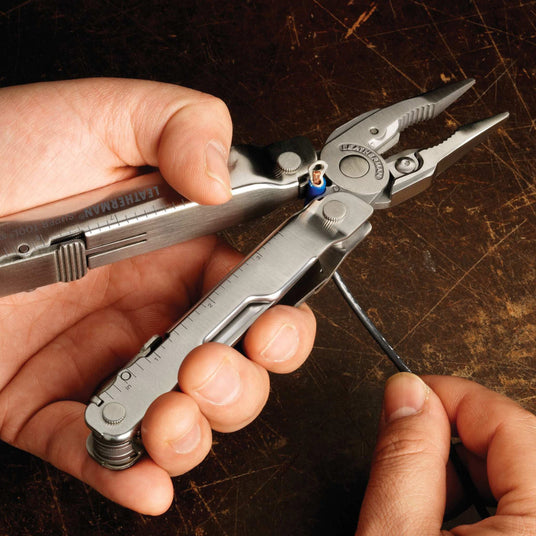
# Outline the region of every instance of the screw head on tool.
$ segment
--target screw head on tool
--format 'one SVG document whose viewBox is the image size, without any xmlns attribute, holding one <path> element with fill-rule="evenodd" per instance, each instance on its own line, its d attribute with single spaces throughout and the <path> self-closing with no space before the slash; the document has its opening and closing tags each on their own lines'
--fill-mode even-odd
<svg viewBox="0 0 536 536">
<path fill-rule="evenodd" d="M 338 222 L 342 220 L 346 216 L 347 209 L 345 204 L 337 200 L 330 200 L 324 205 L 323 210 L 323 214 L 324 218 L 332 222 Z"/>
<path fill-rule="evenodd" d="M 396 170 L 402 173 L 411 173 L 417 169 L 417 162 L 411 158 L 407 157 L 401 157 L 396 161 L 395 166 Z"/>
<path fill-rule="evenodd" d="M 302 163 L 302 158 L 296 153 L 291 151 L 287 151 L 280 154 L 277 159 L 277 163 L 279 170 L 285 174 L 291 174 L 297 171 Z"/>
<path fill-rule="evenodd" d="M 118 424 L 123 421 L 126 415 L 126 411 L 125 407 L 121 404 L 117 402 L 110 402 L 103 407 L 102 412 L 102 416 L 105 422 L 109 424 Z"/>
</svg>

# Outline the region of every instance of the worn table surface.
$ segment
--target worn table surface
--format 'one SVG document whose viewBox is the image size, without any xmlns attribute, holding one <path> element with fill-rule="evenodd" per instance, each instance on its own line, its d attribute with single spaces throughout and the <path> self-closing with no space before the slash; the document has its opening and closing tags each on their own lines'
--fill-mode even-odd
<svg viewBox="0 0 536 536">
<path fill-rule="evenodd" d="M 454 80 L 475 77 L 478 83 L 443 116 L 405 132 L 404 147 L 428 145 L 447 136 L 458 125 L 506 110 L 512 115 L 506 125 L 435 181 L 428 191 L 399 207 L 373 216 L 373 232 L 341 269 L 356 296 L 415 371 L 459 375 L 476 380 L 514 398 L 531 410 L 536 409 L 536 305 L 535 290 L 536 219 L 535 156 L 536 2 L 502 0 L 418 1 L 322 0 L 217 2 L 213 0 L 184 1 L 98 0 L 90 2 L 20 0 L 2 3 L 0 14 L 0 85 L 98 75 L 146 78 L 178 83 L 218 95 L 228 104 L 234 119 L 236 142 L 267 143 L 303 133 L 319 146 L 333 128 L 354 116 Z M 331 535 L 352 534 L 364 490 L 384 383 L 393 370 L 353 317 L 331 283 L 310 302 L 320 322 L 315 348 L 307 364 L 293 375 L 272 377 L 272 394 L 263 415 L 244 430 L 231 435 L 216 434 L 212 453 L 200 467 L 175 480 L 176 498 L 169 512 L 158 518 L 145 517 L 116 506 L 86 486 L 29 455 L 1 443 L 0 535 L 38 534 L 101 535 L 179 534 L 184 535 Z M 233 245 L 246 252 L 294 207 L 227 233 Z"/>
</svg>

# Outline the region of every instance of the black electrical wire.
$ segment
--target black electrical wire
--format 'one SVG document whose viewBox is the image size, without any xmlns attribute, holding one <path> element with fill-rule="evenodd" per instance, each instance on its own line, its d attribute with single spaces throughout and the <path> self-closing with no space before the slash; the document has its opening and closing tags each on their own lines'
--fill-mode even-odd
<svg viewBox="0 0 536 536">
<path fill-rule="evenodd" d="M 332 277 L 334 282 L 350 307 L 354 312 L 363 325 L 379 345 L 384 352 L 400 372 L 411 372 L 410 368 L 405 363 L 368 316 L 353 296 L 337 271 L 335 271 Z"/>
<path fill-rule="evenodd" d="M 335 271 L 332 277 L 333 281 L 352 310 L 369 333 L 400 372 L 411 372 L 411 370 L 385 338 L 359 304 L 347 287 L 339 273 Z M 451 445 L 449 457 L 463 486 L 479 515 L 483 519 L 491 516 L 478 490 L 469 475 L 466 468 L 456 450 L 455 444 L 455 440 L 451 438 Z"/>
</svg>

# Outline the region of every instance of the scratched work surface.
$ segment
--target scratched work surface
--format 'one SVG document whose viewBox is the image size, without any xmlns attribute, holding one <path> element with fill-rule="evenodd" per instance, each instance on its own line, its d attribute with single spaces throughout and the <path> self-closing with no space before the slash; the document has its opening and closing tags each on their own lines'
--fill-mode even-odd
<svg viewBox="0 0 536 536">
<path fill-rule="evenodd" d="M 181 1 L 109 0 L 84 1 L 3 1 L 0 22 L 2 45 L 0 85 L 98 75 L 128 76 L 173 82 L 216 94 L 229 105 L 235 126 L 235 142 L 267 143 L 303 133 L 319 146 L 331 130 L 352 117 L 453 80 L 475 77 L 478 84 L 436 121 L 411 128 L 403 138 L 405 147 L 428 145 L 445 137 L 458 125 L 507 110 L 512 114 L 507 124 L 436 181 L 428 191 L 399 207 L 373 216 L 373 232 L 341 269 L 353 292 L 415 371 L 462 375 L 499 390 L 535 411 L 536 300 L 535 295 L 536 214 L 535 162 L 536 2 L 527 0 L 398 1 L 327 0 L 218 2 L 214 0 Z M 200 467 L 175 481 L 176 499 L 170 511 L 158 519 L 140 516 L 108 502 L 92 490 L 29 455 L 0 444 L 0 534 L 137 535 L 147 534 L 216 535 L 336 535 L 353 533 L 365 484 L 384 382 L 394 370 L 355 321 L 331 283 L 311 303 L 320 323 L 312 357 L 302 369 L 288 376 L 272 377 L 272 395 L 262 416 L 245 430 L 228 436 L 216 434 L 212 453 Z M 291 208 L 228 232 L 229 239 L 244 252 L 250 250 Z"/>
</svg>

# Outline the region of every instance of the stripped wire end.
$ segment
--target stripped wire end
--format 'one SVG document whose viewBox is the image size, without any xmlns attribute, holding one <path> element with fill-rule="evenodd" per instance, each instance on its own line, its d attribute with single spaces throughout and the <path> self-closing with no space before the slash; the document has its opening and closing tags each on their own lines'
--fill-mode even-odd
<svg viewBox="0 0 536 536">
<path fill-rule="evenodd" d="M 321 160 L 318 160 L 309 167 L 309 177 L 307 187 L 306 199 L 309 201 L 324 194 L 326 190 L 326 182 L 325 173 L 328 167 L 327 163 Z"/>
</svg>

